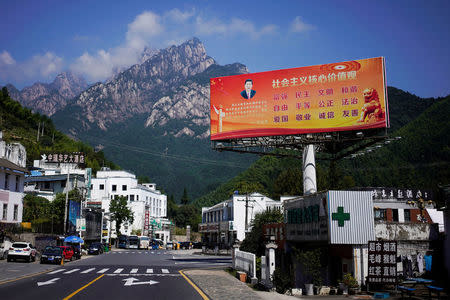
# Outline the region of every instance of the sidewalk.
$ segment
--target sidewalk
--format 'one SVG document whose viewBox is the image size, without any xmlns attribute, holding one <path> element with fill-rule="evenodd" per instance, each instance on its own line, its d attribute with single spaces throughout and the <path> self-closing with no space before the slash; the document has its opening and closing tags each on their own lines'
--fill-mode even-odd
<svg viewBox="0 0 450 300">
<path fill-rule="evenodd" d="M 274 292 L 267 292 L 254 290 L 246 284 L 238 280 L 222 269 L 210 269 L 206 270 L 197 269 L 193 270 L 187 270 L 183 272 L 187 276 L 212 300 L 232 299 L 255 300 L 284 300 L 307 299 L 345 300 L 354 299 L 372 299 L 372 297 L 368 295 L 360 295 L 348 296 L 350 295 L 309 296 L 304 295 L 300 296 L 290 296 L 281 294 Z M 399 296 L 392 296 L 388 299 L 399 299 Z"/>
</svg>

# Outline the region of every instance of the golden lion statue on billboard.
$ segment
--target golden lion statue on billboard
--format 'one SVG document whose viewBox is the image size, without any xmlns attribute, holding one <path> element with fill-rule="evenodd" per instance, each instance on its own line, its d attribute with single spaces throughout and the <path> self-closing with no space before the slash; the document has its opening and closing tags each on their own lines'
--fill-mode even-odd
<svg viewBox="0 0 450 300">
<path fill-rule="evenodd" d="M 364 100 L 364 104 L 361 110 L 361 116 L 358 122 L 366 122 L 370 123 L 380 121 L 384 119 L 385 114 L 382 108 L 380 100 L 377 91 L 373 88 L 368 88 L 363 91 Z"/>
</svg>

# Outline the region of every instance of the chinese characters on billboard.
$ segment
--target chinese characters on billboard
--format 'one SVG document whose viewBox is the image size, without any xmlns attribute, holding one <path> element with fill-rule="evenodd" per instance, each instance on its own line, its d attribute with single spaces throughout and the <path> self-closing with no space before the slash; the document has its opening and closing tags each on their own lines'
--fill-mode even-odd
<svg viewBox="0 0 450 300">
<path fill-rule="evenodd" d="M 211 140 L 215 140 L 276 135 L 283 135 L 367 129 L 388 127 L 388 115 L 386 93 L 384 57 L 374 58 L 338 63 L 256 73 L 214 78 L 210 79 L 211 115 Z"/>
<path fill-rule="evenodd" d="M 397 255 L 397 245 L 396 241 L 369 241 L 368 258 L 368 283 L 396 283 L 397 273 L 397 263 L 396 259 Z"/>
<path fill-rule="evenodd" d="M 74 163 L 82 165 L 85 164 L 85 156 L 83 153 L 75 152 L 73 153 L 56 153 L 44 154 L 41 156 L 45 163 Z"/>
</svg>

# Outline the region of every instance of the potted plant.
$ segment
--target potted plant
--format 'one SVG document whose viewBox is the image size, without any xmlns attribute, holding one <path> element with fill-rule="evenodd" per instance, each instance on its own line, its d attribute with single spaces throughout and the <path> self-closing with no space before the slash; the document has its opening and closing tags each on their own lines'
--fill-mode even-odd
<svg viewBox="0 0 450 300">
<path fill-rule="evenodd" d="M 321 268 L 321 264 L 320 259 L 321 253 L 320 249 L 318 249 L 307 251 L 300 251 L 295 248 L 295 254 L 300 263 L 303 265 L 304 275 L 309 278 L 310 282 L 311 283 L 305 284 L 306 295 L 314 295 L 314 285 L 319 287 L 322 285 Z"/>
<path fill-rule="evenodd" d="M 350 273 L 345 273 L 347 274 L 344 274 L 343 278 L 340 284 L 340 288 L 343 292 L 343 294 L 347 294 L 347 293 L 351 294 L 355 294 L 359 286 L 358 282 L 357 281 Z"/>
</svg>

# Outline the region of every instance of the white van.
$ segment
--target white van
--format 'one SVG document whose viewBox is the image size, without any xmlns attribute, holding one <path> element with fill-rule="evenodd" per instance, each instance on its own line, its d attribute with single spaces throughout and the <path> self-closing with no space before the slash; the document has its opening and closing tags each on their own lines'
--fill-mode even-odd
<svg viewBox="0 0 450 300">
<path fill-rule="evenodd" d="M 147 249 L 147 250 L 149 249 L 150 241 L 149 237 L 145 236 L 139 236 L 139 249 Z"/>
</svg>

